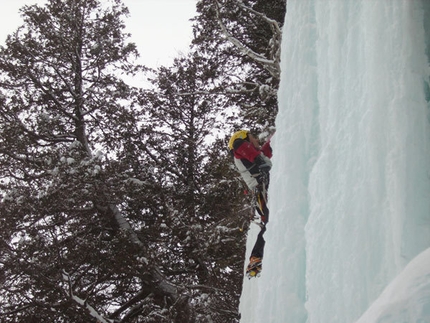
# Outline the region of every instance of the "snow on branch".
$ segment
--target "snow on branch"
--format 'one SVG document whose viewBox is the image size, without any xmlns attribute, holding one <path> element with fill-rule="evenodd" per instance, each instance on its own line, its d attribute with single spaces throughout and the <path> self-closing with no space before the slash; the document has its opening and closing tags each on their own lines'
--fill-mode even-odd
<svg viewBox="0 0 430 323">
<path fill-rule="evenodd" d="M 110 212 L 114 216 L 115 220 L 120 228 L 129 235 L 131 241 L 135 244 L 142 248 L 146 247 L 145 246 L 144 243 L 140 240 L 136 233 L 132 228 L 130 224 L 127 220 L 122 214 L 118 208 L 114 203 L 111 203 L 106 207 L 100 205 L 96 205 L 96 208 L 104 212 Z M 148 264 L 147 258 L 143 258 L 144 262 Z"/>
<path fill-rule="evenodd" d="M 242 9 L 247 10 L 258 16 L 264 20 L 271 25 L 272 29 L 274 32 L 276 34 L 280 36 L 281 34 L 281 30 L 276 20 L 272 19 L 268 17 L 264 14 L 253 9 L 245 5 L 242 1 L 238 0 L 237 2 Z"/>
<path fill-rule="evenodd" d="M 69 297 L 79 305 L 83 307 L 88 310 L 89 314 L 96 319 L 101 323 L 112 323 L 115 321 L 107 319 L 106 319 L 95 310 L 92 306 L 87 303 L 87 301 L 75 295 L 72 289 L 73 283 L 71 278 L 69 274 L 65 271 L 64 270 L 62 274 L 63 280 L 67 283 L 68 287 L 68 293 Z"/>
<path fill-rule="evenodd" d="M 216 5 L 216 15 L 217 21 L 220 27 L 223 34 L 240 52 L 249 57 L 258 63 L 260 63 L 271 75 L 277 79 L 281 78 L 280 77 L 280 50 L 279 48 L 281 40 L 281 31 L 278 24 L 275 20 L 268 18 L 265 14 L 258 12 L 253 9 L 246 6 L 240 1 L 238 3 L 240 7 L 253 13 L 264 19 L 265 21 L 269 23 L 273 32 L 273 36 L 269 44 L 273 47 L 271 53 L 272 51 L 271 60 L 262 55 L 256 52 L 249 48 L 231 34 L 227 29 L 220 16 L 220 4 L 217 0 L 215 1 Z"/>
</svg>

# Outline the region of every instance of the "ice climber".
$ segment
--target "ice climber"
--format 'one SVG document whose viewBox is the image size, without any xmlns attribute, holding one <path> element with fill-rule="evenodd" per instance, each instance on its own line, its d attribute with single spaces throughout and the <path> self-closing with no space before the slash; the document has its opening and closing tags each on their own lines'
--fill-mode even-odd
<svg viewBox="0 0 430 323">
<path fill-rule="evenodd" d="M 267 190 L 269 183 L 269 172 L 272 166 L 270 158 L 272 157 L 272 149 L 268 140 L 262 147 L 257 137 L 247 130 L 239 130 L 233 134 L 229 141 L 228 147 L 234 158 L 234 163 L 246 184 L 256 195 L 257 204 L 256 209 L 260 216 L 262 224 L 264 225 L 268 222 L 269 212 L 266 205 L 267 199 Z"/>
</svg>

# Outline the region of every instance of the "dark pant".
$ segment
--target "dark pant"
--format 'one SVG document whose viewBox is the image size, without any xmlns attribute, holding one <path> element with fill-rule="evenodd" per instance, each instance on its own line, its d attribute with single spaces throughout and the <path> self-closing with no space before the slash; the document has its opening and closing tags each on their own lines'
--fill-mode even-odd
<svg viewBox="0 0 430 323">
<path fill-rule="evenodd" d="M 267 228 L 263 227 L 257 237 L 256 243 L 255 244 L 253 248 L 251 253 L 251 257 L 254 257 L 263 258 L 265 242 L 263 235 L 266 229 Z"/>
</svg>

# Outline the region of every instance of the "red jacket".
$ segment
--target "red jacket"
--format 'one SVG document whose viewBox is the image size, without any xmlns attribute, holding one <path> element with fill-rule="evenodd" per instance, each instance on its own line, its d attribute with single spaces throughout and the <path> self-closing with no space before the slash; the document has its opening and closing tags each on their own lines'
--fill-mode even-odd
<svg viewBox="0 0 430 323">
<path fill-rule="evenodd" d="M 251 142 L 242 139 L 238 139 L 233 144 L 234 148 L 233 153 L 234 153 L 234 157 L 240 159 L 246 159 L 252 163 L 253 163 L 256 157 L 262 152 L 266 157 L 271 158 L 272 156 L 272 150 L 270 144 L 270 142 L 266 142 L 261 148 L 259 151 Z"/>
</svg>

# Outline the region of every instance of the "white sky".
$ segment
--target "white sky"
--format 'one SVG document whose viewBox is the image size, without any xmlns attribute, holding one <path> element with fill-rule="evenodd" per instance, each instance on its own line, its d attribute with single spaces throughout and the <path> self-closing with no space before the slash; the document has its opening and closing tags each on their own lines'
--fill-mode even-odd
<svg viewBox="0 0 430 323">
<path fill-rule="evenodd" d="M 124 4 L 129 8 L 130 16 L 126 21 L 126 31 L 132 34 L 132 42 L 136 43 L 139 52 L 141 56 L 140 63 L 149 67 L 155 68 L 161 65 L 170 65 L 174 58 L 181 52 L 186 52 L 191 41 L 192 37 L 192 32 L 191 23 L 189 19 L 195 16 L 195 9 L 197 0 L 123 0 Z M 2 4 L 0 14 L 0 45 L 4 45 L 4 42 L 7 36 L 15 31 L 23 22 L 19 14 L 19 9 L 26 5 L 38 4 L 41 5 L 46 4 L 47 0 L 2 0 Z"/>
</svg>

